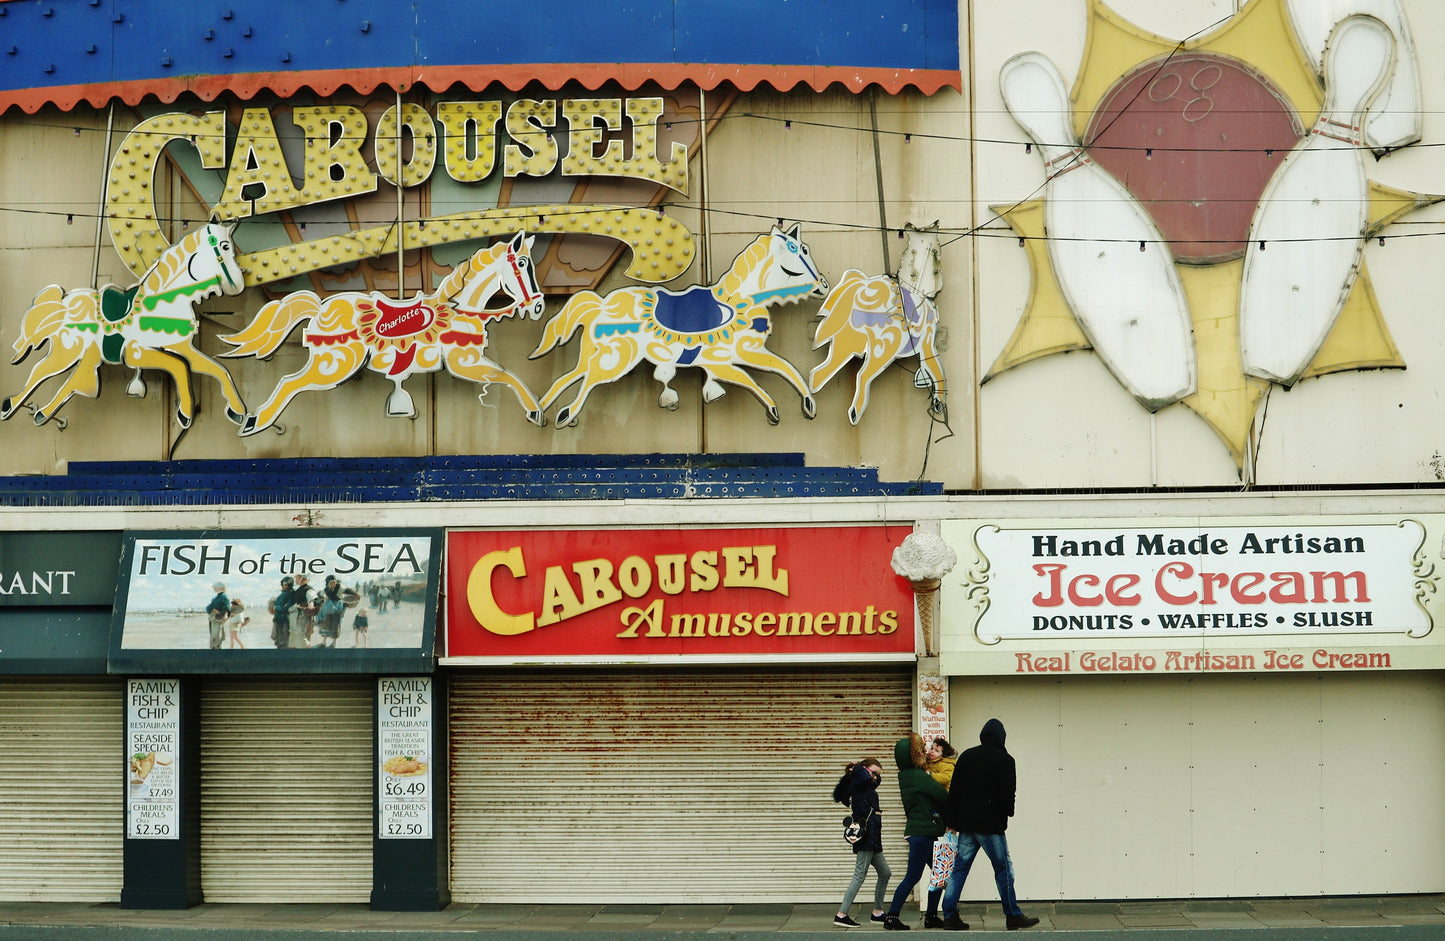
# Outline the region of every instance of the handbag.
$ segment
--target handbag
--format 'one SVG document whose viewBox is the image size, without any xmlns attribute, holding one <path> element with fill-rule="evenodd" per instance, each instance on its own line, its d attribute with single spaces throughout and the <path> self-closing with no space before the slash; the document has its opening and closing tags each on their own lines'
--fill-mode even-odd
<svg viewBox="0 0 1445 941">
<path fill-rule="evenodd" d="M 843 821 L 843 837 L 848 844 L 854 845 L 863 840 L 866 834 L 871 813 L 861 821 L 855 820 L 851 814 L 846 816 Z"/>
</svg>

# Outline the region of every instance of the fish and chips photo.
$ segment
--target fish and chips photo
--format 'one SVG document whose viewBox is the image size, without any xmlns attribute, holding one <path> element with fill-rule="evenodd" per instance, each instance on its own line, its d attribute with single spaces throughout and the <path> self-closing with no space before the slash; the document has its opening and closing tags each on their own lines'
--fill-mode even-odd
<svg viewBox="0 0 1445 941">
<path fill-rule="evenodd" d="M 426 763 L 411 755 L 401 755 L 387 759 L 383 764 L 383 770 L 390 775 L 400 777 L 423 775 L 428 767 Z"/>
<path fill-rule="evenodd" d="M 156 763 L 156 752 L 137 752 L 130 758 L 131 784 L 142 785 Z"/>
</svg>

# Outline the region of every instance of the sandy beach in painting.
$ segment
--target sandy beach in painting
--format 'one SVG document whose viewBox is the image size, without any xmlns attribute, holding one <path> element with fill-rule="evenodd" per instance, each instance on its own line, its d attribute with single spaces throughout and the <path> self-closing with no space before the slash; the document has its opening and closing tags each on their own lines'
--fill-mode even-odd
<svg viewBox="0 0 1445 941">
<path fill-rule="evenodd" d="M 209 650 L 209 635 L 206 613 L 198 609 L 191 611 L 157 612 L 128 612 L 124 624 L 123 647 L 129 649 Z M 415 648 L 420 645 L 424 616 L 422 603 L 403 601 L 397 606 L 388 605 L 385 611 L 369 609 L 368 646 L 372 648 Z M 255 608 L 248 608 L 243 614 L 251 620 L 241 631 L 241 640 L 248 649 L 275 649 L 271 639 L 271 618 L 262 602 Z M 356 640 L 352 625 L 357 608 L 349 608 L 343 617 L 336 649 L 350 649 Z M 221 649 L 230 650 L 228 637 Z M 315 649 L 316 654 L 324 656 L 327 650 Z M 319 636 L 313 635 L 313 643 L 319 642 Z"/>
</svg>

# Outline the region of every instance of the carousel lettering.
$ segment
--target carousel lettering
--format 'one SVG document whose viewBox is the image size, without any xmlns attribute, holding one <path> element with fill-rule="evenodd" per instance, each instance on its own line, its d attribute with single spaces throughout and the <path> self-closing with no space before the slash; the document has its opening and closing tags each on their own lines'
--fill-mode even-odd
<svg viewBox="0 0 1445 941">
<path fill-rule="evenodd" d="M 468 576 L 467 597 L 470 610 L 484 629 L 498 635 L 516 635 L 585 614 L 621 600 L 624 596 L 636 599 L 648 593 L 655 584 L 665 594 L 710 592 L 718 588 L 757 588 L 789 595 L 789 570 L 776 567 L 776 545 L 723 547 L 717 550 L 700 550 L 687 554 L 659 554 L 649 560 L 633 555 L 616 562 L 602 557 L 578 561 L 569 566 L 551 565 L 544 572 L 538 609 L 515 614 L 500 607 L 492 587 L 494 573 L 503 569 L 518 580 L 529 575 L 521 546 L 489 552 L 477 561 Z"/>
<path fill-rule="evenodd" d="M 520 99 L 504 107 L 501 101 L 445 102 L 438 105 L 435 119 L 416 103 L 386 109 L 372 131 L 365 112 L 354 106 L 323 105 L 292 108 L 292 120 L 305 135 L 303 165 L 297 173 L 286 163 L 271 112 L 264 108 L 244 108 L 229 162 L 224 161 L 225 113 L 160 115 L 143 121 L 123 140 L 112 176 L 110 197 L 128 181 L 151 178 L 161 149 L 141 143 L 150 136 L 194 142 L 206 168 L 228 170 L 219 214 L 226 221 L 371 193 L 378 187 L 377 175 L 395 185 L 409 187 L 427 182 L 436 167 L 440 140 L 441 163 L 448 176 L 460 183 L 480 183 L 495 173 L 498 124 L 505 139 L 502 164 L 504 177 L 549 175 L 560 166 L 563 176 L 613 176 L 649 180 L 684 192 L 688 186 L 686 146 L 673 141 L 666 162 L 658 159 L 657 124 L 664 106 L 661 98 L 563 100 L 559 103 L 569 145 L 565 158 L 558 155 L 559 101 Z M 370 171 L 361 144 L 369 139 L 377 171 Z M 141 149 L 149 153 L 148 166 L 133 159 Z M 298 190 L 292 180 L 304 181 Z"/>
<path fill-rule="evenodd" d="M 305 141 L 299 168 L 288 162 L 270 109 L 243 108 L 238 125 L 230 127 L 224 111 L 160 114 L 138 123 L 117 148 L 106 182 L 107 215 L 113 243 L 130 270 L 141 275 L 170 245 L 160 225 L 153 182 L 164 150 L 172 142 L 195 147 L 203 168 L 226 171 L 225 186 L 212 215 L 225 222 L 361 196 L 377 191 L 380 178 L 405 189 L 428 182 L 438 166 L 458 184 L 481 183 L 494 175 L 500 163 L 502 176 L 607 176 L 644 180 L 685 193 L 688 185 L 688 156 L 685 144 L 658 140 L 664 100 L 656 97 L 440 102 L 432 113 L 412 102 L 383 111 L 373 128 L 364 109 L 348 105 L 297 105 L 289 115 Z M 553 216 L 545 231 L 584 233 L 625 242 L 639 255 L 661 240 L 643 223 L 646 210 L 609 206 L 566 206 L 484 209 L 404 222 L 402 236 L 411 245 L 439 244 L 512 233 L 530 218 Z M 360 230 L 240 256 L 248 286 L 396 251 L 398 234 L 394 226 Z M 691 260 L 690 251 L 649 251 L 628 272 L 641 280 L 664 281 L 680 274 Z M 676 220 L 668 220 L 675 242 L 691 239 Z M 570 209 L 576 218 L 557 220 Z"/>
</svg>

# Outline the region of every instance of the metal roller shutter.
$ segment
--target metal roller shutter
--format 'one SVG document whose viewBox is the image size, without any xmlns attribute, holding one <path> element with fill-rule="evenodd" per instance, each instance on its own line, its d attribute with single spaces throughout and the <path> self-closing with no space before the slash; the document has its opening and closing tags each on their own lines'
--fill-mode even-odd
<svg viewBox="0 0 1445 941">
<path fill-rule="evenodd" d="M 743 670 L 560 672 L 502 672 L 454 676 L 450 699 L 452 891 L 457 902 L 555 902 L 562 873 L 567 900 L 579 902 L 791 902 L 837 900 L 852 875 L 852 855 L 840 835 L 844 809 L 830 798 L 845 761 L 877 757 L 887 772 L 882 790 L 885 848 L 900 876 L 906 856 L 891 745 L 911 728 L 912 672 L 833 667 L 825 670 Z"/>
<path fill-rule="evenodd" d="M 370 679 L 358 682 L 252 680 L 208 683 L 202 694 L 201 821 L 202 891 L 206 902 L 368 902 L 372 886 L 373 736 L 373 689 Z"/>
<path fill-rule="evenodd" d="M 5 680 L 0 682 L 0 747 L 8 757 L 13 779 L 0 792 L 0 838 L 6 850 L 0 856 L 0 899 L 7 901 L 119 902 L 123 878 L 124 689 L 120 681 Z"/>
</svg>

